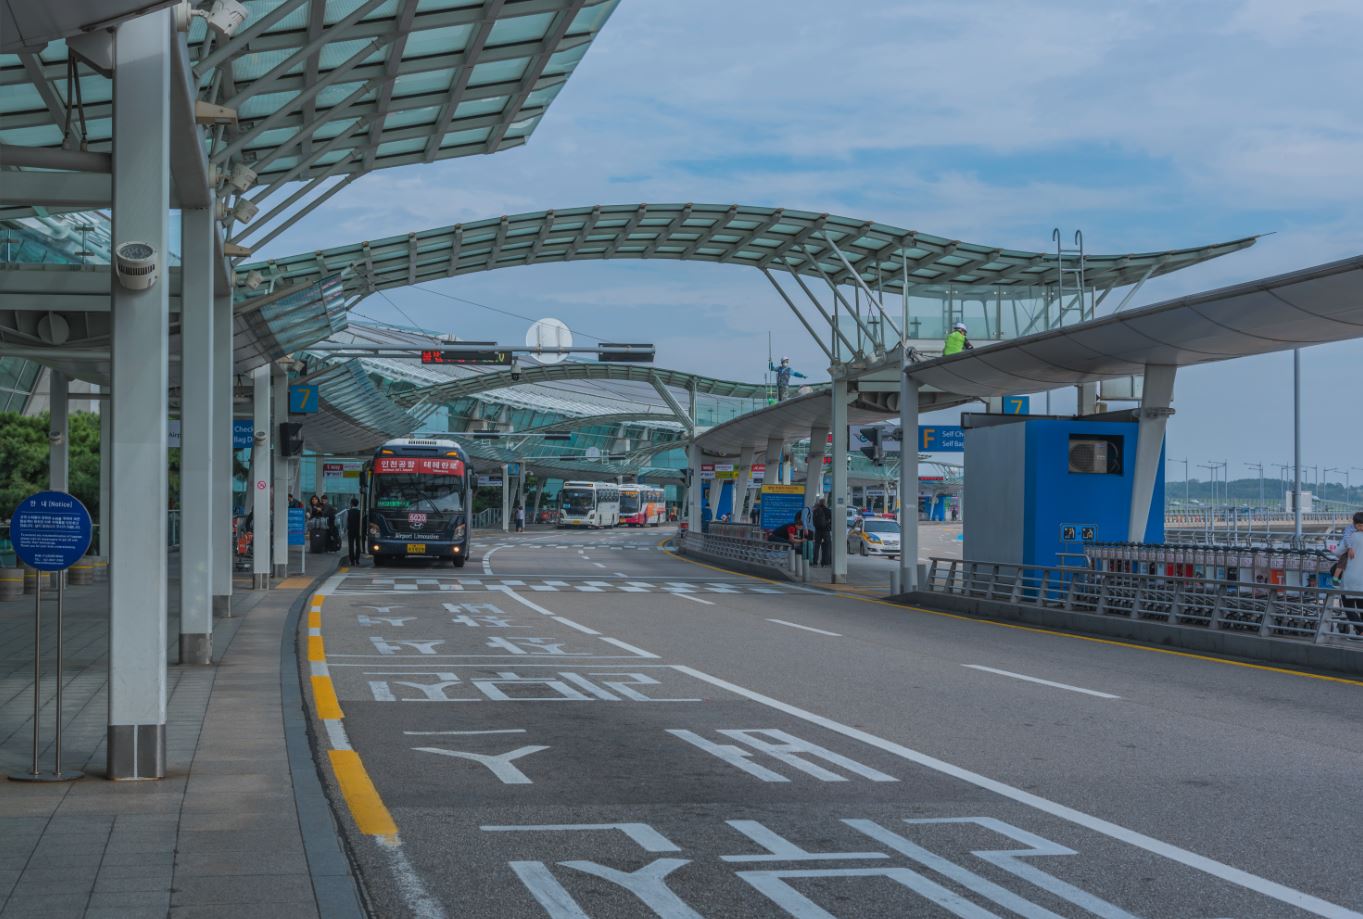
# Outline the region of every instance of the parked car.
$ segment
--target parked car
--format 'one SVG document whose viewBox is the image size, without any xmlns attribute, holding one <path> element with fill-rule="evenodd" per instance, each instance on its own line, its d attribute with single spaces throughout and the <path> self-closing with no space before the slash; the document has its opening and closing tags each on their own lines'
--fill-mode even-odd
<svg viewBox="0 0 1363 919">
<path fill-rule="evenodd" d="M 898 522 L 893 520 L 873 517 L 859 519 L 848 532 L 848 552 L 866 556 L 886 556 L 896 559 L 900 553 L 901 532 Z"/>
<path fill-rule="evenodd" d="M 538 515 L 537 522 L 541 524 L 554 524 L 557 520 L 557 513 L 556 509 L 541 509 Z"/>
</svg>

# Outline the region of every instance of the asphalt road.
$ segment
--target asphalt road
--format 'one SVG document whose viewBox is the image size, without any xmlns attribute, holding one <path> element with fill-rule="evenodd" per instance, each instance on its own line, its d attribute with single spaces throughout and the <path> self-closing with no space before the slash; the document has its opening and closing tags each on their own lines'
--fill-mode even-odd
<svg viewBox="0 0 1363 919">
<path fill-rule="evenodd" d="M 375 915 L 474 917 L 692 917 L 1141 916 L 1187 919 L 1363 915 L 1363 775 L 1359 685 L 922 612 L 703 568 L 660 549 L 665 530 L 593 533 L 539 532 L 482 543 L 467 568 L 360 568 L 331 579 L 318 628 L 326 656 L 302 666 L 331 677 L 344 717 L 319 728 L 320 750 L 354 748 L 375 793 L 353 778 L 333 791 Z"/>
</svg>

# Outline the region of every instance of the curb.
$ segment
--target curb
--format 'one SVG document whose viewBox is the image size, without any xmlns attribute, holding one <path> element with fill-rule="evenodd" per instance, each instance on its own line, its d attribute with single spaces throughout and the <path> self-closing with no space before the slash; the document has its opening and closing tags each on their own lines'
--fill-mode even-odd
<svg viewBox="0 0 1363 919">
<path fill-rule="evenodd" d="M 320 766 L 313 753 L 309 718 L 303 693 L 297 651 L 299 620 L 314 591 L 337 571 L 339 560 L 301 592 L 290 607 L 281 636 L 280 655 L 281 706 L 287 753 L 300 829 L 319 914 L 324 919 L 364 919 L 368 916 L 363 897 L 319 773 Z"/>
</svg>

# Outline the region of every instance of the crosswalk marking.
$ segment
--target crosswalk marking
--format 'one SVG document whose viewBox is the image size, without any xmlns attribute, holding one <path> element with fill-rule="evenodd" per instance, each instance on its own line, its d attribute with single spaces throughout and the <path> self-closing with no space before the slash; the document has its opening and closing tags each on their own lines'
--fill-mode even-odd
<svg viewBox="0 0 1363 919">
<path fill-rule="evenodd" d="M 636 579 L 582 579 L 548 578 L 541 580 L 514 578 L 497 579 L 484 577 L 455 577 L 445 578 L 392 576 L 380 577 L 347 576 L 336 592 L 352 594 L 398 592 L 474 592 L 519 589 L 533 592 L 634 593 L 716 594 L 729 595 L 751 594 L 764 595 L 783 595 L 800 589 L 798 585 L 785 586 L 756 583 L 721 581 L 647 581 Z"/>
</svg>

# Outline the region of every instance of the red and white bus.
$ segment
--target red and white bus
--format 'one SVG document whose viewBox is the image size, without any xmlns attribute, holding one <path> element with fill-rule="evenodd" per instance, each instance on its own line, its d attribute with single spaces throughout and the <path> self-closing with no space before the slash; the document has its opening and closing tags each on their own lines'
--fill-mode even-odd
<svg viewBox="0 0 1363 919">
<path fill-rule="evenodd" d="M 627 484 L 620 486 L 619 520 L 622 525 L 643 527 L 660 525 L 665 519 L 666 515 L 665 493 L 663 487 L 641 484 Z"/>
</svg>

